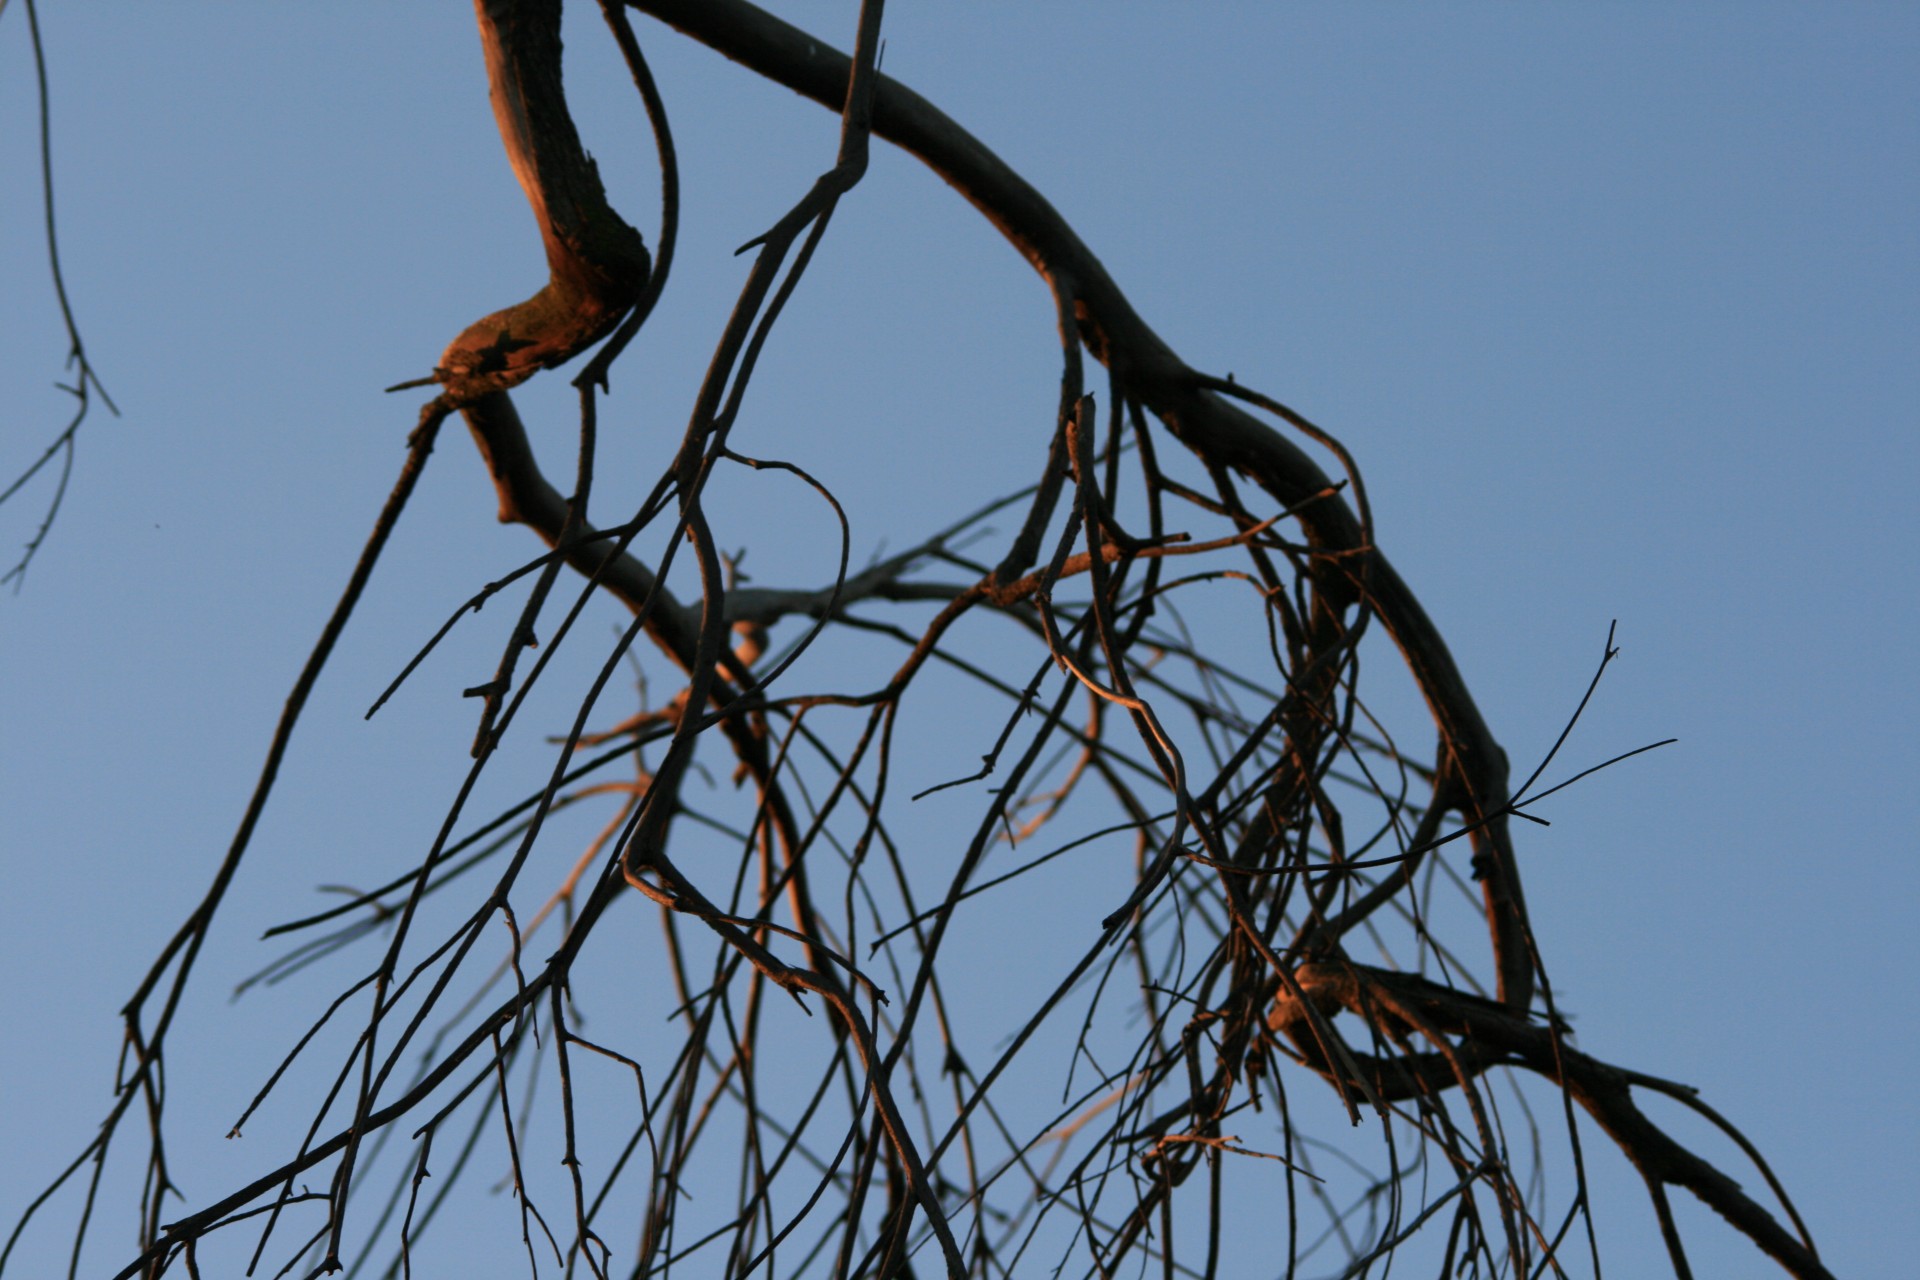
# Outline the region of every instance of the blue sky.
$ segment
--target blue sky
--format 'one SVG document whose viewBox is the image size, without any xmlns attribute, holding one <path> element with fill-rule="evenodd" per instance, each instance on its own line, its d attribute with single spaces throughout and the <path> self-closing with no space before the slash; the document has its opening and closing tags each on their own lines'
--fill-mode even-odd
<svg viewBox="0 0 1920 1280">
<path fill-rule="evenodd" d="M 1268 390 L 1338 434 L 1361 462 L 1383 544 L 1445 633 L 1490 722 L 1523 774 L 1554 739 L 1618 618 L 1621 654 L 1571 748 L 1569 768 L 1669 735 L 1680 742 L 1554 797 L 1520 837 L 1530 903 L 1559 992 L 1589 1053 L 1699 1087 L 1775 1161 L 1837 1275 L 1888 1274 L 1920 1246 L 1920 1115 L 1904 1082 L 1915 1056 L 1915 593 L 1920 455 L 1920 10 L 1904 5 L 897 5 L 887 15 L 886 68 L 978 134 L 1071 219 L 1145 316 L 1189 362 Z M 90 6 L 45 5 L 64 268 L 91 354 L 123 414 L 88 422 L 67 506 L 20 593 L 0 601 L 0 959 L 10 1031 L 0 1050 L 0 1205 L 10 1213 L 87 1137 L 107 1101 L 120 1001 L 200 891 L 237 817 L 279 704 L 390 480 L 414 407 L 380 388 L 421 373 L 468 320 L 529 292 L 542 276 L 522 198 L 501 158 L 466 6 Z M 1021 260 L 933 175 L 882 146 L 778 332 L 743 423 L 751 451 L 803 459 L 848 503 L 856 558 L 905 543 L 1025 479 L 1040 459 L 1056 376 L 1047 294 Z M 250 1165 L 218 1136 L 323 988 L 227 1004 L 231 984 L 271 956 L 258 931 L 308 908 L 315 884 L 393 865 L 386 832 L 433 819 L 462 763 L 460 689 L 494 641 L 465 635 L 390 716 L 362 725 L 364 703 L 463 595 L 529 553 L 526 533 L 502 527 L 465 441 L 450 437 L 325 684 L 250 868 L 227 907 L 190 1021 L 219 1047 L 172 1079 L 183 1144 L 207 1151 L 209 1195 Z M 616 380 L 616 404 L 638 428 L 607 440 L 611 466 L 658 467 L 742 270 L 730 251 L 776 218 L 833 155 L 833 117 L 638 18 L 681 138 L 688 208 L 675 290 Z M 40 246 L 24 12 L 0 17 L 0 462 L 9 479 L 63 422 L 62 336 Z M 630 89 L 595 31 L 570 43 L 569 91 L 617 205 L 653 234 L 652 154 Z M 821 582 L 832 527 L 799 503 L 750 552 L 763 582 Z M 1648 1274 L 1659 1249 L 1633 1178 L 1613 1170 L 1599 1212 L 1614 1275 Z M 1683 1217 L 1698 1275 L 1767 1275 L 1753 1248 L 1689 1205 Z M 521 400 L 546 447 L 564 446 L 568 392 L 531 386 Z M 853 26 L 848 4 L 790 3 L 781 12 L 843 46 Z M 0 551 L 31 536 L 45 486 L 0 509 Z M 62 1238 L 41 1227 L 18 1274 L 50 1274 Z"/>
</svg>

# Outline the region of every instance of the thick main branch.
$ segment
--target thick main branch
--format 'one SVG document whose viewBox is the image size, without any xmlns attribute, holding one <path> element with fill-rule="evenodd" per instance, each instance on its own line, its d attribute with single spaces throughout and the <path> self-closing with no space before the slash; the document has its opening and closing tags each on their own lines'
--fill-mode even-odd
<svg viewBox="0 0 1920 1280">
<path fill-rule="evenodd" d="M 642 293 L 652 265 L 641 235 L 609 206 L 597 169 L 580 141 L 565 102 L 561 75 L 560 0 L 475 0 L 494 113 L 509 159 L 533 210 L 543 240 L 550 274 L 547 284 L 527 300 L 491 314 L 469 326 L 445 351 L 435 372 L 457 404 L 519 384 L 540 369 L 558 366 L 609 334 Z"/>
</svg>

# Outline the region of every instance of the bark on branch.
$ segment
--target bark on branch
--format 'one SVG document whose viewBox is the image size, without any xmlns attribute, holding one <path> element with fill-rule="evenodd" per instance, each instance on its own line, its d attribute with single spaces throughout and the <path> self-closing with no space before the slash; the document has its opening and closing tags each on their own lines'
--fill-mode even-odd
<svg viewBox="0 0 1920 1280">
<path fill-rule="evenodd" d="M 520 384 L 538 370 L 560 365 L 610 333 L 640 296 L 649 276 L 651 260 L 641 235 L 609 206 L 595 165 L 582 146 L 565 102 L 561 73 L 560 0 L 475 0 L 495 117 L 513 169 L 530 203 L 544 243 L 550 274 L 547 284 L 529 299 L 472 323 L 443 353 L 433 380 L 443 382 L 454 406 Z"/>
</svg>

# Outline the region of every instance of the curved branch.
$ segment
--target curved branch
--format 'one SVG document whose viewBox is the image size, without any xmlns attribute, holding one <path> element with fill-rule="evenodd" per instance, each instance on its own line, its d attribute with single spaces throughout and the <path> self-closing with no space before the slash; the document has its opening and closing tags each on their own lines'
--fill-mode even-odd
<svg viewBox="0 0 1920 1280">
<path fill-rule="evenodd" d="M 1127 392 L 1153 411 L 1183 443 L 1206 461 L 1248 475 L 1284 507 L 1300 506 L 1298 517 L 1326 562 L 1320 586 L 1336 608 L 1365 599 L 1393 637 L 1428 702 L 1453 773 L 1459 778 L 1462 811 L 1476 822 L 1498 814 L 1508 800 L 1508 765 L 1434 624 L 1385 556 L 1368 542 L 1359 519 L 1339 497 L 1325 494 L 1331 479 L 1303 450 L 1258 419 L 1203 388 L 1203 381 L 1138 314 L 1098 259 L 1047 200 L 976 138 L 908 87 L 881 75 L 874 91 L 873 131 L 921 160 L 971 202 L 1048 281 L 1070 280 L 1081 337 L 1095 357 L 1116 370 Z M 631 4 L 775 82 L 833 110 L 839 106 L 851 65 L 847 56 L 742 0 L 628 0 Z M 1517 866 L 1504 817 L 1493 816 L 1475 836 L 1475 876 L 1482 880 L 1502 1001 L 1517 1009 L 1530 1005 L 1533 992 L 1533 960 Z"/>
<path fill-rule="evenodd" d="M 1638 1108 L 1630 1091 L 1642 1078 L 1570 1047 L 1558 1029 L 1415 975 L 1354 964 L 1308 964 L 1294 973 L 1305 1001 L 1282 989 L 1269 1016 L 1270 1027 L 1293 1036 L 1311 1064 L 1312 1040 L 1304 1034 L 1309 1008 L 1326 1017 L 1344 1009 L 1377 1026 L 1413 1013 L 1443 1033 L 1460 1038 L 1450 1054 L 1426 1053 L 1384 1057 L 1355 1053 L 1371 1083 L 1386 1097 L 1407 1098 L 1465 1082 L 1456 1078 L 1457 1063 L 1478 1074 L 1496 1065 L 1520 1065 L 1563 1086 L 1625 1153 L 1652 1188 L 1684 1186 L 1798 1278 L 1831 1280 L 1831 1275 L 1807 1241 L 1797 1238 L 1721 1170 L 1673 1139 Z"/>
<path fill-rule="evenodd" d="M 596 166 L 581 144 L 566 105 L 561 79 L 560 0 L 475 0 L 495 117 L 512 166 L 530 203 L 544 243 L 550 272 L 548 283 L 528 300 L 491 314 L 469 326 L 445 349 L 431 381 L 443 382 L 454 406 L 520 384 L 538 370 L 560 365 L 610 333 L 642 294 L 652 266 L 643 238 L 609 206 Z"/>
</svg>

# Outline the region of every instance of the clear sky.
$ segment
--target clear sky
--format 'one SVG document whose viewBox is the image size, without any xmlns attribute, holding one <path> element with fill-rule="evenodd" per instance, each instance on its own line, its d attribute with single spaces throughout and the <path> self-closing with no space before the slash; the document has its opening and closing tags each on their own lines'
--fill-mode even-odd
<svg viewBox="0 0 1920 1280">
<path fill-rule="evenodd" d="M 1920 1253 L 1916 1006 L 1916 565 L 1920 563 L 1920 7 L 1892 4 L 897 4 L 887 14 L 886 67 L 992 145 L 1075 224 L 1140 310 L 1189 362 L 1267 389 L 1341 436 L 1362 465 L 1383 544 L 1446 635 L 1489 721 L 1523 774 L 1553 741 L 1618 618 L 1621 654 L 1570 750 L 1575 765 L 1670 735 L 1680 742 L 1554 797 L 1519 835 L 1535 929 L 1587 1052 L 1700 1088 L 1780 1169 L 1836 1275 L 1888 1275 Z M 44 4 L 65 274 L 92 357 L 123 415 L 88 422 L 65 509 L 20 592 L 0 600 L 0 1209 L 11 1215 L 88 1137 L 108 1102 L 120 1002 L 200 892 L 233 828 L 279 705 L 389 483 L 416 405 L 380 388 L 420 374 L 470 319 L 526 294 L 544 273 L 490 117 L 467 6 Z M 1048 296 L 1024 263 L 932 174 L 882 146 L 783 323 L 742 425 L 751 451 L 802 458 L 848 502 L 856 557 L 903 544 L 1027 478 L 1044 445 L 1055 377 Z M 302 732 L 254 862 L 226 906 L 188 1024 L 213 1040 L 171 1079 L 181 1143 L 210 1160 L 186 1185 L 210 1196 L 271 1149 L 216 1141 L 325 984 L 227 1004 L 232 985 L 276 953 L 260 929 L 310 909 L 316 885 L 394 866 L 381 832 L 429 821 L 444 805 L 490 640 L 459 641 L 407 704 L 365 726 L 368 699 L 464 594 L 529 554 L 526 531 L 503 528 L 465 440 L 450 436 Z M 676 285 L 615 387 L 624 412 L 660 434 L 608 439 L 611 457 L 657 468 L 742 270 L 730 251 L 765 228 L 833 156 L 834 117 L 637 18 L 682 141 L 687 216 Z M 14 5 L 0 17 L 0 463 L 8 480 L 64 422 L 63 339 L 41 249 L 26 15 Z M 630 88 L 596 30 L 570 43 L 569 90 L 617 205 L 653 234 L 652 148 Z M 1661 1255 L 1636 1182 L 1617 1166 L 1598 1185 L 1613 1275 L 1657 1274 Z M 817 582 L 831 541 L 812 511 L 751 548 L 765 582 Z M 1689 1203 L 1681 1216 L 1700 1276 L 1768 1275 L 1766 1260 Z M 0 509 L 0 560 L 34 532 L 46 484 Z M 19 1276 L 53 1274 L 71 1204 L 24 1247 Z M 850 5 L 793 2 L 781 12 L 845 47 Z M 522 404 L 561 448 L 568 395 L 533 387 Z"/>
</svg>

